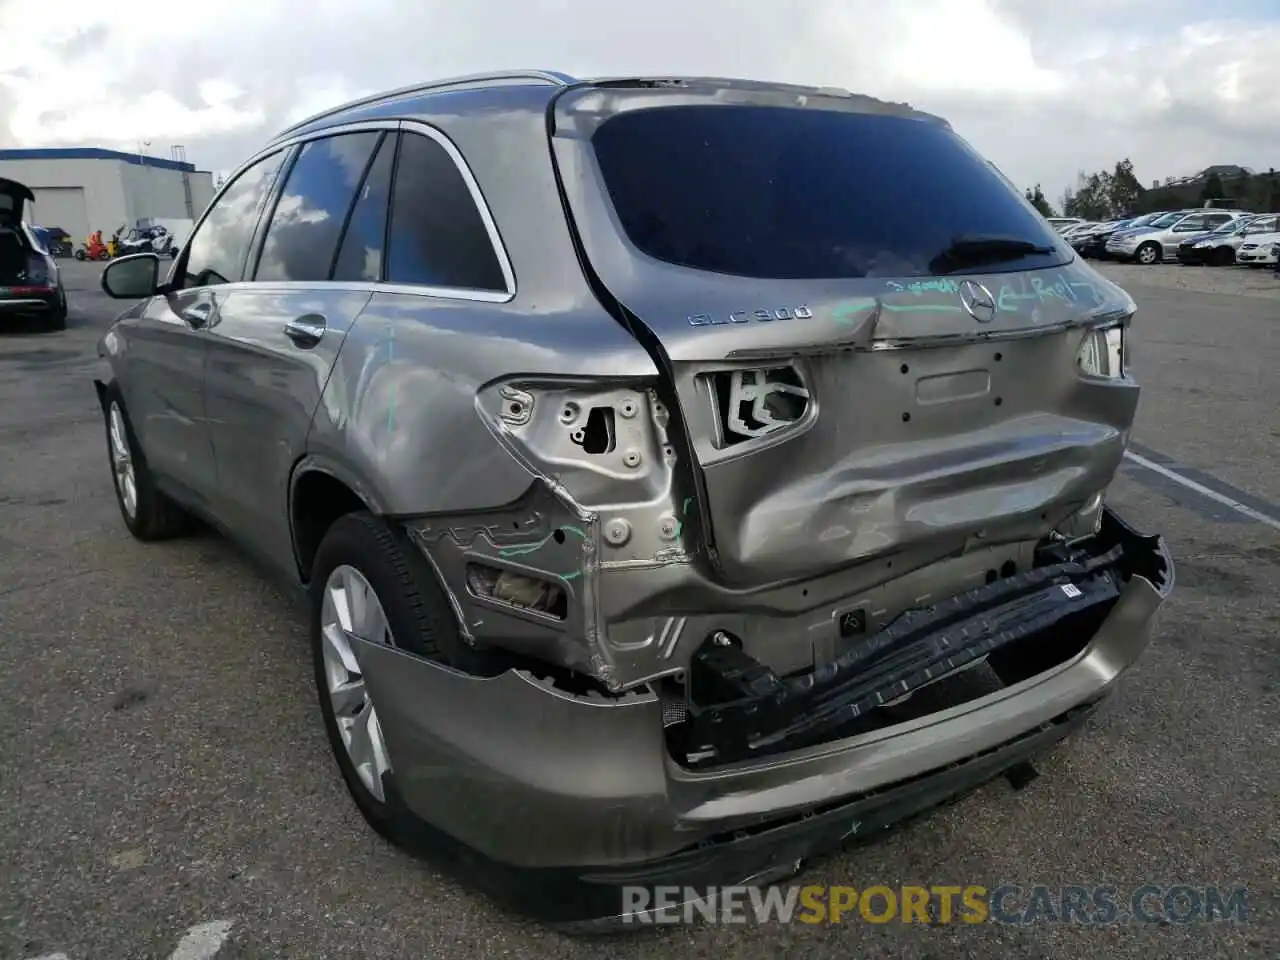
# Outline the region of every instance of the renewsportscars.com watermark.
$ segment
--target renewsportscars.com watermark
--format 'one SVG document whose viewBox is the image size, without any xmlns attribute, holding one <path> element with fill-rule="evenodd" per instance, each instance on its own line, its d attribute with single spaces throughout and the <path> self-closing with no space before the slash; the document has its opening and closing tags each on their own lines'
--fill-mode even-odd
<svg viewBox="0 0 1280 960">
<path fill-rule="evenodd" d="M 628 886 L 622 888 L 622 919 L 632 924 L 670 924 L 704 922 L 732 924 L 767 923 L 835 924 L 839 923 L 1004 924 L 1062 923 L 1101 926 L 1135 923 L 1170 923 L 1249 922 L 1249 895 L 1243 886 L 1145 884 L 1129 890 L 1110 885 L 1023 885 L 1004 883 L 993 886 L 980 885 L 824 886 L 730 886 L 699 888 L 672 886 Z"/>
</svg>

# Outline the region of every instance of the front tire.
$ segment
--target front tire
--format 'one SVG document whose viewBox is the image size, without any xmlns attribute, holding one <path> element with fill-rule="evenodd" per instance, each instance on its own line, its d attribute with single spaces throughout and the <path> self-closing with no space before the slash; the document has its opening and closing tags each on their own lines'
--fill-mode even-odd
<svg viewBox="0 0 1280 960">
<path fill-rule="evenodd" d="M 316 686 L 325 730 L 346 786 L 365 820 L 380 834 L 397 845 L 411 848 L 417 820 L 398 800 L 393 763 L 381 727 L 386 714 L 379 714 L 359 664 L 360 642 L 384 644 L 473 674 L 494 675 L 504 667 L 500 655 L 471 648 L 461 637 L 452 609 L 428 562 L 403 531 L 364 511 L 343 515 L 330 528 L 316 551 L 309 582 L 310 630 Z"/>
<path fill-rule="evenodd" d="M 1160 246 L 1153 241 L 1149 241 L 1139 246 L 1135 254 L 1135 259 L 1139 264 L 1146 265 L 1151 265 L 1159 262 L 1162 258 L 1162 251 Z"/>
<path fill-rule="evenodd" d="M 137 442 L 118 390 L 113 386 L 108 388 L 104 398 L 104 416 L 113 483 L 120 512 L 127 528 L 136 539 L 147 542 L 169 539 L 187 532 L 192 525 L 190 516 L 169 498 L 158 490 Z"/>
</svg>

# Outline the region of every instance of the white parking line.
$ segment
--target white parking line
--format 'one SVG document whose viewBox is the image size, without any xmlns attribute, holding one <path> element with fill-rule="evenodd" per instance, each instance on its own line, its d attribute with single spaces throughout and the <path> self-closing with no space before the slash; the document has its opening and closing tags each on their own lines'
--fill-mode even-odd
<svg viewBox="0 0 1280 960">
<path fill-rule="evenodd" d="M 189 928 L 167 960 L 212 960 L 224 944 L 235 921 L 221 920 L 200 924 Z M 59 952 L 31 958 L 28 960 L 72 960 L 66 953 Z"/>
<path fill-rule="evenodd" d="M 225 941 L 233 925 L 233 921 L 222 920 L 202 924 L 189 929 L 168 960 L 209 960 L 215 956 Z"/>
<path fill-rule="evenodd" d="M 1280 520 L 1263 513 L 1236 500 L 1196 482 L 1162 465 L 1130 451 L 1126 451 L 1124 457 L 1143 467 L 1159 474 L 1250 519 L 1263 524 L 1280 532 Z"/>
</svg>

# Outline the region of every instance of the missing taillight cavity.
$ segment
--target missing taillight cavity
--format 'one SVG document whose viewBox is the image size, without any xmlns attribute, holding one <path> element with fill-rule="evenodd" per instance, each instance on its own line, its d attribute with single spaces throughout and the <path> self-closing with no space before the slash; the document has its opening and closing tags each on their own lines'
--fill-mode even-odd
<svg viewBox="0 0 1280 960">
<path fill-rule="evenodd" d="M 708 377 L 717 409 L 722 445 L 727 446 L 766 436 L 800 421 L 806 414 L 810 401 L 809 393 L 795 367 L 780 367 L 716 372 Z"/>
<path fill-rule="evenodd" d="M 585 453 L 597 455 L 613 452 L 616 444 L 615 435 L 616 424 L 614 408 L 606 406 L 598 406 L 591 409 L 583 426 L 576 429 L 570 435 L 572 441 L 582 447 Z"/>
<path fill-rule="evenodd" d="M 472 563 L 467 565 L 467 584 L 473 595 L 493 600 L 513 607 L 547 615 L 563 621 L 567 614 L 567 598 L 564 590 L 550 581 L 537 577 L 502 569 L 485 564 Z"/>
</svg>

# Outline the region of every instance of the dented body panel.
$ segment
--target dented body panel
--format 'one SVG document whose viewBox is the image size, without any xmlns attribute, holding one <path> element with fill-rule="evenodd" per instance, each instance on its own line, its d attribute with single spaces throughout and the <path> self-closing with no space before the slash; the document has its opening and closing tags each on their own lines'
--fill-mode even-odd
<svg viewBox="0 0 1280 960">
<path fill-rule="evenodd" d="M 253 443 L 216 423 L 218 391 L 252 383 L 261 402 L 272 358 L 240 362 L 182 312 L 204 294 L 174 293 L 159 327 L 140 305 L 104 338 L 104 352 L 138 421 L 147 453 L 176 499 L 218 521 L 302 585 L 310 574 L 297 532 L 297 490 L 322 473 L 392 526 L 427 560 L 464 641 L 505 668 L 475 676 L 363 637 L 350 637 L 382 726 L 401 804 L 468 855 L 533 884 L 604 885 L 628 881 L 735 883 L 766 875 L 990 776 L 1075 727 L 1143 651 L 1174 571 L 1160 539 L 1138 536 L 1105 508 L 1105 495 L 1129 441 L 1140 390 L 1124 364 L 1133 299 L 1080 260 L 1030 211 L 1026 235 L 1053 234 L 1046 247 L 963 266 L 897 262 L 830 277 L 757 277 L 684 265 L 639 250 L 613 202 L 591 139 L 615 117 L 676 107 L 763 108 L 881 118 L 951 135 L 945 122 L 902 105 L 813 88 L 721 80 L 569 82 L 540 74 L 517 81 L 475 81 L 363 102 L 289 130 L 262 155 L 333 128 L 428 132 L 460 157 L 504 266 L 507 290 L 479 293 L 381 282 L 271 285 L 269 295 L 342 315 L 333 336 L 303 361 L 307 389 L 256 405 L 289 427 L 261 433 L 282 441 L 254 463 L 218 463 L 219 446 L 244 453 Z M 138 365 L 151 326 L 186 346 L 150 372 Z M 207 298 L 254 303 L 262 285 L 234 278 Z M 238 513 L 215 482 L 221 470 L 237 470 Z M 279 523 L 243 522 L 253 506 L 289 512 Z"/>
<path fill-rule="evenodd" d="M 1109 692 L 1118 676 L 1136 661 L 1149 641 L 1152 616 L 1172 587 L 1172 565 L 1162 545 L 1153 549 L 1153 579 L 1134 577 L 1087 646 L 1068 662 L 992 694 L 897 726 L 804 749 L 763 762 L 706 772 L 690 771 L 673 762 L 662 741 L 662 705 L 652 693 L 635 693 L 616 698 L 574 696 L 526 674 L 508 673 L 493 679 L 470 678 L 381 647 L 365 646 L 360 653 L 382 711 L 387 709 L 388 746 L 399 759 L 404 800 L 450 834 L 499 864 L 523 868 L 544 867 L 614 868 L 660 860 L 709 840 L 847 798 L 849 802 L 999 746 Z M 476 703 L 502 704 L 498 711 L 472 711 Z M 720 881 L 738 884 L 750 872 Z"/>
</svg>

